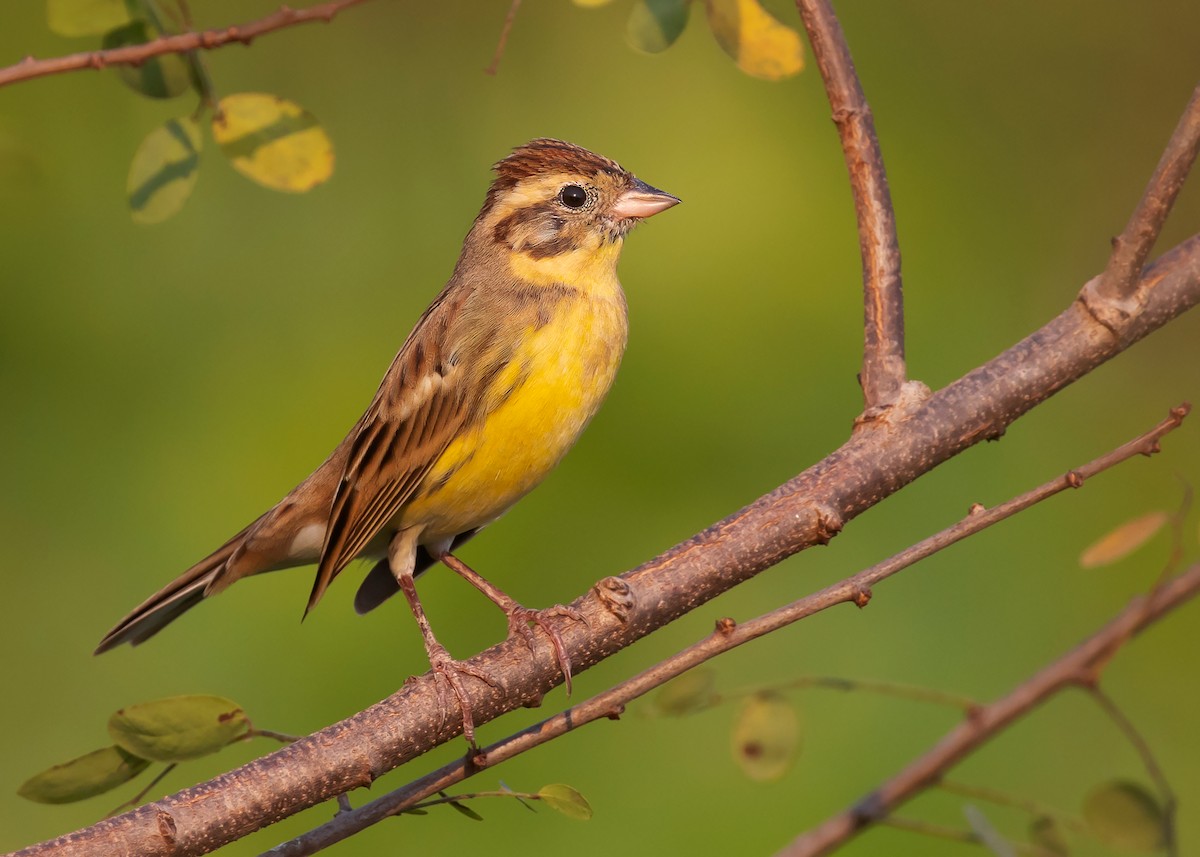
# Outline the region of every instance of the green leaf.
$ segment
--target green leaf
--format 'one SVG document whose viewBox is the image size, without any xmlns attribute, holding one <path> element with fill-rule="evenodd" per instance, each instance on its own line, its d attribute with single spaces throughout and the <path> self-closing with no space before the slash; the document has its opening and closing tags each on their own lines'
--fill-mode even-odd
<svg viewBox="0 0 1200 857">
<path fill-rule="evenodd" d="M 327 180 L 332 175 L 334 156 L 332 142 L 313 114 L 296 104 L 278 96 L 260 93 L 244 93 L 228 96 L 220 101 L 212 126 L 213 137 L 236 170 L 259 184 L 279 191 L 304 192 Z"/>
<path fill-rule="evenodd" d="M 687 24 L 690 0 L 638 0 L 632 8 L 626 26 L 626 38 L 630 45 L 636 49 L 646 53 L 658 53 L 665 50 L 681 35 Z"/>
<path fill-rule="evenodd" d="M 483 817 L 474 810 L 462 803 L 457 801 L 449 801 L 448 805 L 460 813 L 469 818 L 476 821 L 484 821 Z"/>
<path fill-rule="evenodd" d="M 122 81 L 135 91 L 148 97 L 162 99 L 175 97 L 187 91 L 192 84 L 187 62 L 179 54 L 165 54 L 160 56 L 149 58 L 138 66 L 118 65 L 115 69 Z M 110 49 L 130 45 L 143 44 L 160 35 L 144 22 L 136 21 L 107 32 L 102 42 L 102 49 Z"/>
<path fill-rule="evenodd" d="M 139 146 L 131 163 L 126 186 L 126 191 L 133 221 L 144 224 L 158 223 L 176 214 L 182 207 L 193 190 L 198 176 L 199 154 L 202 143 L 198 124 L 189 118 L 173 119 L 151 132 Z"/>
<path fill-rule="evenodd" d="M 568 817 L 578 820 L 590 820 L 593 814 L 592 809 L 586 799 L 576 789 L 564 784 L 551 784 L 542 787 L 536 794 L 551 808 Z"/>
<path fill-rule="evenodd" d="M 125 0 L 46 0 L 47 24 L 52 31 L 61 36 L 72 37 L 99 35 L 130 22 L 131 18 Z"/>
<path fill-rule="evenodd" d="M 743 703 L 733 727 L 731 747 L 734 758 L 746 776 L 755 781 L 774 781 L 780 779 L 789 770 L 800 751 L 800 733 L 798 719 L 795 709 L 785 698 L 774 692 L 766 691 L 747 698 Z"/>
<path fill-rule="evenodd" d="M 662 686 L 654 695 L 654 708 L 656 713 L 666 716 L 682 716 L 694 713 L 711 706 L 715 698 L 715 672 L 707 669 L 695 669 L 684 673 Z"/>
<path fill-rule="evenodd" d="M 1065 857 L 1069 854 L 1069 847 L 1061 827 L 1054 818 L 1047 816 L 1041 816 L 1031 821 L 1029 829 L 1029 838 L 1032 843 L 1051 853 Z"/>
<path fill-rule="evenodd" d="M 133 755 L 118 747 L 109 747 L 82 756 L 44 771 L 25 781 L 17 790 L 19 796 L 38 803 L 59 804 L 74 802 L 108 791 L 128 781 L 144 770 L 151 762 L 146 759 Z"/>
<path fill-rule="evenodd" d="M 118 745 L 139 756 L 157 761 L 172 762 L 198 758 L 218 751 L 247 731 L 249 723 L 242 709 L 235 703 L 222 697 L 207 695 L 186 695 L 157 700 L 127 707 L 117 712 L 109 719 L 109 734 Z"/>
<path fill-rule="evenodd" d="M 1092 790 L 1085 799 L 1083 807 L 1084 818 L 1097 837 L 1111 846 L 1146 853 L 1156 852 L 1166 844 L 1166 819 L 1164 811 L 1157 798 L 1140 784 L 1126 780 L 1115 780 L 1103 784 Z"/>
<path fill-rule="evenodd" d="M 803 46 L 799 33 L 776 19 L 761 6 L 758 0 L 707 0 L 708 20 L 713 33 L 720 46 L 736 61 L 739 68 L 747 74 L 766 80 L 775 81 L 797 74 L 804 67 Z"/>
</svg>

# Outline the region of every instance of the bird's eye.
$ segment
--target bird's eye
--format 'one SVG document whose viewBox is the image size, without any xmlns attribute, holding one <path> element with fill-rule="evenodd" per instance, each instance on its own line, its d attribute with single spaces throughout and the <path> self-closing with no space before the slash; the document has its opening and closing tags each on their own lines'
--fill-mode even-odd
<svg viewBox="0 0 1200 857">
<path fill-rule="evenodd" d="M 571 184 L 563 187 L 559 192 L 558 196 L 560 201 L 569 208 L 576 209 L 583 207 L 586 202 L 588 197 L 585 189 L 577 185 Z"/>
</svg>

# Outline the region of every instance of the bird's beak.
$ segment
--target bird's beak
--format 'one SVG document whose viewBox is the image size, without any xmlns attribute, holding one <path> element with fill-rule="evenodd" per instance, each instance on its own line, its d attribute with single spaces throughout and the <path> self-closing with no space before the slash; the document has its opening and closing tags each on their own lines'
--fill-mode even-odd
<svg viewBox="0 0 1200 857">
<path fill-rule="evenodd" d="M 618 198 L 613 209 L 615 216 L 619 218 L 641 219 L 649 217 L 681 202 L 677 197 L 648 185 L 640 180 L 634 179 L 632 187 Z"/>
</svg>

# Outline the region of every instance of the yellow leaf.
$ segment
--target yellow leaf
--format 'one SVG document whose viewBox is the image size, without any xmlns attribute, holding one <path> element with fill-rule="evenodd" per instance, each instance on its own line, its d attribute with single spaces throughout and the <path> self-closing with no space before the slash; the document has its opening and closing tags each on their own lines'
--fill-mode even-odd
<svg viewBox="0 0 1200 857">
<path fill-rule="evenodd" d="M 1121 524 L 1088 547 L 1082 553 L 1079 561 L 1082 568 L 1092 568 L 1113 563 L 1123 558 L 1138 549 L 1157 533 L 1168 522 L 1168 515 L 1160 510 L 1143 515 Z"/>
<path fill-rule="evenodd" d="M 589 820 L 594 812 L 582 794 L 570 786 L 563 784 L 551 784 L 542 787 L 537 794 L 546 804 L 563 815 L 578 820 Z"/>
<path fill-rule="evenodd" d="M 803 47 L 800 35 L 793 29 L 781 23 L 762 7 L 757 0 L 707 0 L 708 21 L 717 41 L 745 73 L 765 80 L 776 81 L 796 74 L 803 69 Z"/>
<path fill-rule="evenodd" d="M 572 0 L 573 4 L 579 7 L 588 8 L 594 8 L 609 4 L 612 0 Z"/>
<path fill-rule="evenodd" d="M 327 180 L 332 175 L 334 156 L 332 142 L 313 114 L 292 102 L 275 95 L 259 93 L 244 93 L 228 96 L 220 101 L 212 126 L 213 137 L 236 170 L 259 184 L 279 191 L 304 192 Z"/>
<path fill-rule="evenodd" d="M 173 119 L 151 132 L 138 147 L 130 166 L 126 188 L 132 218 L 136 223 L 149 224 L 160 222 L 177 213 L 193 190 L 197 178 L 201 140 L 198 124 L 189 118 Z"/>
<path fill-rule="evenodd" d="M 1098 786 L 1086 796 L 1083 808 L 1084 818 L 1097 836 L 1104 842 L 1114 847 L 1142 853 L 1151 853 L 1162 849 L 1167 837 L 1167 819 L 1158 799 L 1138 783 L 1124 780 L 1116 780 Z"/>
</svg>

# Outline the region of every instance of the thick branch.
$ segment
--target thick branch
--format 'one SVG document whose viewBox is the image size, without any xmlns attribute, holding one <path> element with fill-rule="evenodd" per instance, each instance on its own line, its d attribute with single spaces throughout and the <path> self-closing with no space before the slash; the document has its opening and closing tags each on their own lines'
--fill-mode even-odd
<svg viewBox="0 0 1200 857">
<path fill-rule="evenodd" d="M 1081 487 L 1088 479 L 1135 456 L 1156 454 L 1162 437 L 1180 426 L 1189 409 L 1186 405 L 1172 410 L 1170 417 L 1143 434 L 1112 451 L 1008 501 L 985 510 L 975 505 L 965 519 L 896 555 L 846 579 L 751 620 L 739 623 L 722 618 L 711 635 L 615 686 L 541 722 L 488 746 L 483 752 L 490 767 L 560 737 L 591 722 L 620 714 L 627 704 L 689 670 L 728 651 L 816 613 L 847 602 L 866 606 L 873 585 L 929 556 L 1062 491 Z M 304 857 L 321 851 L 480 772 L 469 760 L 461 760 L 445 766 L 353 810 L 339 813 L 334 819 L 265 853 L 271 857 Z M 972 700 L 958 700 L 963 710 L 972 711 L 979 705 Z"/>
<path fill-rule="evenodd" d="M 1200 565 L 1196 565 L 1147 596 L 1135 599 L 1108 625 L 1070 652 L 1044 668 L 1004 697 L 979 709 L 950 732 L 930 750 L 878 789 L 866 796 L 849 809 L 800 836 L 778 854 L 788 857 L 811 857 L 828 853 L 862 830 L 937 781 L 943 773 L 1014 721 L 1067 687 L 1091 684 L 1096 673 L 1127 640 L 1169 611 L 1200 593 Z"/>
<path fill-rule="evenodd" d="M 588 621 L 564 623 L 561 633 L 572 664 L 581 671 L 803 548 L 828 541 L 848 521 L 940 463 L 983 439 L 999 437 L 1008 425 L 1042 401 L 1200 301 L 1200 236 L 1194 237 L 1167 254 L 1145 273 L 1146 305 L 1120 341 L 1076 301 L 1048 325 L 983 366 L 921 402 L 909 398 L 878 421 L 871 422 L 829 457 L 759 500 L 621 578 L 607 578 L 574 603 Z M 204 854 L 276 820 L 361 786 L 451 738 L 461 730 L 461 718 L 443 708 L 433 679 L 428 675 L 408 681 L 397 693 L 363 712 L 223 776 L 20 854 L 81 855 L 123 850 L 145 856 Z M 552 647 L 541 632 L 532 657 L 522 640 L 512 639 L 481 653 L 470 663 L 497 678 L 497 687 L 470 680 L 475 724 L 483 724 L 510 710 L 534 704 L 562 679 Z"/>
<path fill-rule="evenodd" d="M 871 111 L 855 70 L 843 32 L 828 0 L 796 0 L 820 69 L 844 152 L 854 198 L 863 267 L 865 337 L 863 366 L 860 380 L 869 414 L 898 401 L 906 375 L 904 348 L 904 326 L 901 263 L 893 205 Z"/>
<path fill-rule="evenodd" d="M 246 24 L 159 37 L 146 43 L 110 49 L 78 53 L 62 57 L 38 60 L 30 56 L 13 65 L 0 69 L 0 86 L 54 74 L 89 69 L 101 69 L 115 65 L 138 65 L 155 56 L 171 53 L 182 53 L 199 49 L 214 49 L 233 43 L 248 44 L 259 36 L 288 27 L 313 22 L 329 22 L 341 11 L 365 0 L 333 0 L 300 11 L 284 6 L 273 14 Z"/>
</svg>

